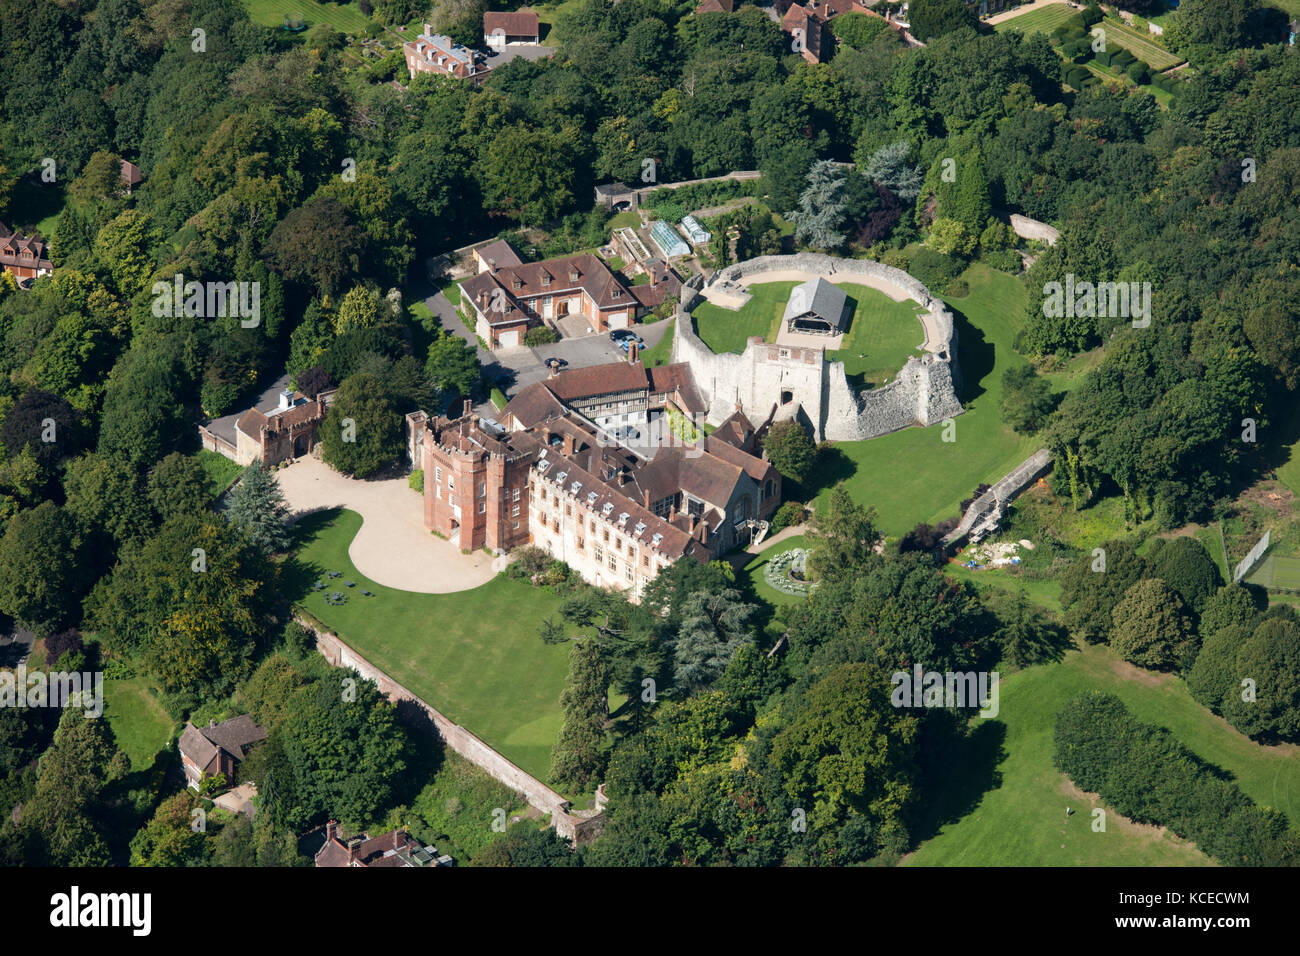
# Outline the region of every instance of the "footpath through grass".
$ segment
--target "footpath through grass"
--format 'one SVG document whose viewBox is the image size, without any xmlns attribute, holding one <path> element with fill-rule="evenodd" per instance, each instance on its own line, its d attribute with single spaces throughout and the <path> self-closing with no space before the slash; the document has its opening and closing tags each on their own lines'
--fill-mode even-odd
<svg viewBox="0 0 1300 956">
<path fill-rule="evenodd" d="M 360 574 L 348 557 L 348 547 L 362 525 L 361 515 L 345 509 L 307 516 L 299 523 L 299 551 L 285 563 L 286 589 L 300 605 L 380 669 L 531 774 L 545 782 L 561 722 L 559 699 L 568 669 L 569 645 L 545 645 L 537 635 L 541 619 L 557 614 L 561 598 L 501 575 L 474 590 L 442 595 L 414 593 L 385 587 Z M 338 607 L 327 603 L 324 596 L 335 591 L 345 594 L 348 602 Z M 311 590 L 316 580 L 328 582 L 324 591 Z M 328 571 L 341 571 L 340 578 L 327 578 Z M 361 595 L 362 589 L 374 592 L 373 598 Z"/>
<path fill-rule="evenodd" d="M 852 497 L 876 509 L 879 528 L 888 536 L 900 536 L 922 521 L 933 524 L 957 514 L 962 500 L 971 497 L 978 483 L 994 483 L 1040 447 L 1038 440 L 1017 435 L 1000 421 L 1001 380 L 1006 368 L 1027 363 L 1011 346 L 1023 320 L 1027 293 L 1017 278 L 976 263 L 963 275 L 971 290 L 967 297 L 947 301 L 955 316 L 959 344 L 958 357 L 965 383 L 961 395 L 966 412 L 955 419 L 955 442 L 943 442 L 943 426 L 915 427 L 865 441 L 837 443 L 823 458 L 811 484 L 823 504 L 835 482 L 844 480 Z"/>
</svg>

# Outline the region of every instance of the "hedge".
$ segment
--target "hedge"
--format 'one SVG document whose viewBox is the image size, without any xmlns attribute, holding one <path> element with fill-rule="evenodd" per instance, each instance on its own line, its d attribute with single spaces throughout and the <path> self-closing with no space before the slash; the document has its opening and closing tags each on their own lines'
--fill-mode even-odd
<svg viewBox="0 0 1300 956">
<path fill-rule="evenodd" d="M 1148 83 L 1151 76 L 1150 71 L 1145 63 L 1136 62 L 1129 65 L 1126 72 L 1128 76 L 1134 83 L 1143 84 Z"/>
<path fill-rule="evenodd" d="M 1112 58 L 1111 63 L 1117 67 L 1126 68 L 1138 60 L 1131 52 L 1126 49 L 1121 48 L 1117 50 Z"/>
<path fill-rule="evenodd" d="M 1066 72 L 1065 77 L 1065 82 L 1076 89 L 1082 89 L 1085 84 L 1092 78 L 1092 74 L 1086 68 L 1080 67 L 1073 67 Z"/>
<path fill-rule="evenodd" d="M 1193 841 L 1206 854 L 1223 865 L 1290 866 L 1300 864 L 1300 835 L 1290 828 L 1286 817 L 1277 810 L 1259 807 L 1217 768 L 1207 764 L 1181 744 L 1168 730 L 1136 720 L 1116 695 L 1091 691 L 1070 700 L 1057 715 L 1054 737 L 1054 763 L 1079 789 L 1097 794 L 1117 811 L 1136 822 L 1164 826 L 1182 838 Z"/>
</svg>

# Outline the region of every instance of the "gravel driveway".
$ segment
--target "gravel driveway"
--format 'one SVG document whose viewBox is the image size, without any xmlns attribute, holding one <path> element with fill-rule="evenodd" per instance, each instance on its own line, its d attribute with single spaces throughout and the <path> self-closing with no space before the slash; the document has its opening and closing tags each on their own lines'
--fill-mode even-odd
<svg viewBox="0 0 1300 956">
<path fill-rule="evenodd" d="M 496 576 L 492 566 L 496 559 L 480 551 L 468 555 L 423 527 L 422 496 L 409 488 L 406 477 L 373 481 L 355 480 L 339 474 L 318 459 L 310 456 L 298 459 L 288 467 L 274 472 L 291 511 L 298 513 L 342 506 L 363 515 L 363 525 L 349 548 L 349 557 L 359 571 L 379 584 L 402 590 L 424 593 L 448 593 L 476 588 Z"/>
</svg>

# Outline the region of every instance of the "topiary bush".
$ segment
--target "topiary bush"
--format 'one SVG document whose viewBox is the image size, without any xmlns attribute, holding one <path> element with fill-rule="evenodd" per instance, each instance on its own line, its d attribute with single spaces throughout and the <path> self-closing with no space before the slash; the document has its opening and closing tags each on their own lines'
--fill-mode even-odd
<svg viewBox="0 0 1300 956">
<path fill-rule="evenodd" d="M 1150 70 L 1145 63 L 1138 62 L 1129 65 L 1126 71 L 1127 76 L 1135 83 L 1140 84 L 1145 84 L 1149 82 L 1151 78 Z"/>
</svg>

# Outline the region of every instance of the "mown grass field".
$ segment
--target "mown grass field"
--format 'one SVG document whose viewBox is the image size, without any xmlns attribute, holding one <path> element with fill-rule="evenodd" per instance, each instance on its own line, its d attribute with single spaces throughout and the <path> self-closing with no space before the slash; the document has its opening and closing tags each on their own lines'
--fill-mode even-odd
<svg viewBox="0 0 1300 956">
<path fill-rule="evenodd" d="M 1300 591 L 1300 558 L 1291 556 L 1268 554 L 1248 577 L 1249 583 L 1272 589 L 1291 591 Z"/>
<path fill-rule="evenodd" d="M 1115 18 L 1107 17 L 1091 29 L 1104 29 L 1107 44 L 1114 43 L 1128 50 L 1154 70 L 1163 71 L 1182 62 L 1181 58 L 1172 53 L 1148 32 L 1144 34 Z"/>
<path fill-rule="evenodd" d="M 1061 3 L 1028 11 L 1023 14 L 1001 22 L 993 26 L 996 31 L 1017 30 L 1025 34 L 1040 33 L 1050 33 L 1058 26 L 1076 15 L 1079 12 L 1065 3 Z"/>
<path fill-rule="evenodd" d="M 726 309 L 709 302 L 701 302 L 692 313 L 698 336 L 714 353 L 729 352 L 742 353 L 750 336 L 761 336 L 770 342 L 775 341 L 781 318 L 791 291 L 797 282 L 773 282 L 750 285 L 751 299 L 739 310 Z"/>
<path fill-rule="evenodd" d="M 840 286 L 856 305 L 852 322 L 842 340 L 840 349 L 827 353 L 827 358 L 843 362 L 851 385 L 856 387 L 877 386 L 893 379 L 909 357 L 918 354 L 918 348 L 924 343 L 924 331 L 917 317 L 922 308 L 911 299 L 897 302 L 878 290 L 859 285 L 846 283 Z"/>
<path fill-rule="evenodd" d="M 952 767 L 953 789 L 940 798 L 944 802 L 926 810 L 939 829 L 905 861 L 911 865 L 1208 865 L 1214 863 L 1190 845 L 1155 827 L 1132 825 L 1110 811 L 1105 834 L 1091 831 L 1091 810 L 1101 802 L 1076 790 L 1052 763 L 1052 739 L 1056 712 L 1072 696 L 1091 688 L 1117 694 L 1139 720 L 1165 727 L 1198 756 L 1229 773 L 1236 784 L 1256 802 L 1283 811 L 1295 826 L 1300 819 L 1300 749 L 1293 746 L 1264 747 L 1249 740 L 1193 700 L 1181 680 L 1132 668 L 1102 646 L 1069 651 L 1061 662 L 1035 666 L 1002 679 L 999 716 L 985 720 L 977 719 L 974 737 L 962 765 Z M 1077 812 L 1066 819 L 1067 804 Z"/>
<path fill-rule="evenodd" d="M 130 758 L 133 771 L 146 769 L 152 765 L 158 752 L 166 747 L 179 729 L 179 725 L 169 717 L 158 701 L 153 690 L 143 678 L 136 677 L 125 679 L 105 679 L 103 688 L 104 698 L 104 718 L 108 720 L 118 745 Z"/>
<path fill-rule="evenodd" d="M 1041 446 L 1037 440 L 1020 436 L 1002 424 L 1000 415 L 1001 377 L 1008 367 L 1027 363 L 1011 346 L 1022 323 L 1026 304 L 1026 290 L 1016 278 L 976 263 L 963 274 L 971 294 L 948 302 L 955 315 L 964 388 L 961 397 L 966 412 L 954 420 L 955 442 L 943 442 L 943 425 L 907 429 L 866 441 L 838 443 L 824 456 L 811 482 L 823 502 L 836 482 L 843 480 L 853 498 L 876 509 L 879 528 L 888 536 L 900 536 L 921 521 L 934 523 L 957 514 L 960 504 L 980 482 L 994 483 Z"/>
<path fill-rule="evenodd" d="M 915 354 L 924 339 L 922 326 L 916 317 L 920 307 L 911 300 L 897 302 L 878 290 L 853 283 L 836 283 L 846 293 L 854 310 L 848 329 L 841 341 L 841 348 L 827 353 L 828 358 L 844 363 L 851 383 L 857 387 L 875 386 L 893 378 L 909 356 Z M 749 287 L 752 297 L 741 309 L 734 311 L 706 302 L 700 304 L 693 313 L 697 331 L 703 341 L 715 352 L 743 352 L 750 336 L 762 336 L 767 342 L 775 342 L 781 330 L 781 322 L 794 282 L 758 283 Z"/>
<path fill-rule="evenodd" d="M 474 590 L 442 595 L 413 593 L 385 587 L 360 574 L 348 557 L 348 548 L 361 525 L 362 517 L 353 511 L 337 510 L 307 516 L 300 524 L 300 548 L 286 563 L 286 592 L 305 609 L 377 667 L 537 778 L 547 779 L 551 752 L 561 725 L 559 698 L 568 670 L 569 645 L 545 645 L 537 634 L 540 621 L 557 613 L 561 599 L 545 591 L 501 576 Z M 347 594 L 347 604 L 332 607 L 323 596 L 334 590 Z M 329 583 L 324 591 L 312 591 L 311 584 L 321 578 Z M 327 571 L 341 571 L 341 578 L 325 578 Z M 361 590 L 372 590 L 374 597 L 363 597 Z M 344 581 L 355 581 L 355 588 L 345 588 Z"/>
<path fill-rule="evenodd" d="M 252 21 L 267 26 L 282 27 L 286 15 L 291 17 L 302 16 L 308 29 L 319 23 L 327 23 L 341 33 L 352 35 L 364 34 L 368 26 L 373 22 L 362 13 L 356 0 L 343 3 L 321 3 L 316 0 L 242 0 Z"/>
</svg>

